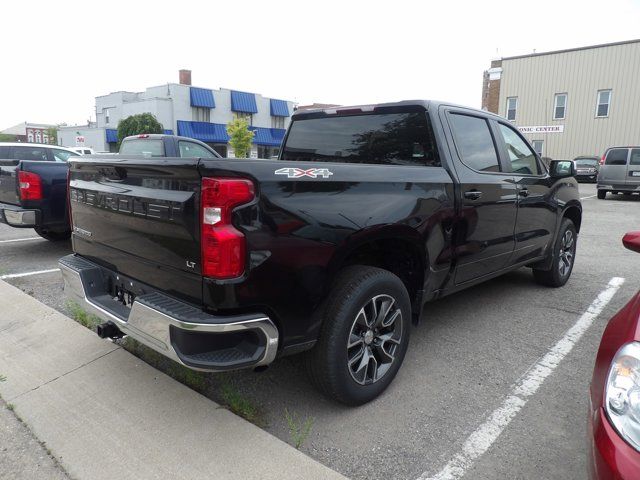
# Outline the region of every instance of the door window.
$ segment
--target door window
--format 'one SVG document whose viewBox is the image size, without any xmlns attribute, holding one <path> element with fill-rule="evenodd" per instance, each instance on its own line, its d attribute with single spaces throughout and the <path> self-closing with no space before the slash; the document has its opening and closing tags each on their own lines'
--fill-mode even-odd
<svg viewBox="0 0 640 480">
<path fill-rule="evenodd" d="M 463 162 L 472 169 L 485 172 L 499 172 L 500 170 L 498 159 L 493 139 L 487 122 L 485 119 L 468 115 L 453 113 L 450 117 L 452 128 L 454 134 L 456 147 Z"/>
<path fill-rule="evenodd" d="M 78 154 L 69 151 L 56 149 L 52 149 L 52 151 L 54 158 L 56 162 L 66 162 L 70 156 L 78 156 Z"/>
<path fill-rule="evenodd" d="M 540 175 L 539 166 L 534 152 L 520 136 L 511 128 L 503 124 L 499 124 L 499 128 L 505 142 L 513 173 L 532 175 Z"/>
<path fill-rule="evenodd" d="M 9 159 L 11 154 L 11 150 L 10 152 L 11 147 L 5 146 L 0 146 L 0 159 Z"/>
<path fill-rule="evenodd" d="M 27 160 L 48 161 L 46 149 L 38 147 L 17 146 L 13 148 L 13 158 L 19 160 Z"/>
<path fill-rule="evenodd" d="M 630 165 L 640 165 L 640 149 L 632 149 L 631 154 L 630 161 Z"/>
<path fill-rule="evenodd" d="M 627 164 L 628 149 L 611 149 L 607 154 L 605 161 L 605 165 L 621 165 L 623 166 Z"/>
<path fill-rule="evenodd" d="M 178 144 L 180 153 L 180 157 L 212 158 L 215 158 L 214 154 L 207 149 L 202 146 L 192 142 L 186 141 L 179 141 Z"/>
</svg>

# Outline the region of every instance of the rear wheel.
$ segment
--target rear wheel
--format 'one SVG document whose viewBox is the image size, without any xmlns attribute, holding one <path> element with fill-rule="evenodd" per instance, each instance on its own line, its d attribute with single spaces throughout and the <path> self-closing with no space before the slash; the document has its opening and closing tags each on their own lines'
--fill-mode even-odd
<svg viewBox="0 0 640 480">
<path fill-rule="evenodd" d="M 606 195 L 607 192 L 604 190 L 598 190 L 597 193 L 597 198 L 600 199 L 605 199 Z"/>
<path fill-rule="evenodd" d="M 403 361 L 409 342 L 411 309 L 409 295 L 402 281 L 389 271 L 373 267 L 361 266 L 350 266 L 340 274 L 327 298 L 317 311 L 317 319 L 322 323 L 318 342 L 305 358 L 310 380 L 325 395 L 344 404 L 359 405 L 372 400 L 382 393 L 393 380 Z"/>
<path fill-rule="evenodd" d="M 577 234 L 574 223 L 565 217 L 562 221 L 558 235 L 551 253 L 552 257 L 552 266 L 550 270 L 545 270 L 533 269 L 533 274 L 536 281 L 540 284 L 552 287 L 560 287 L 566 284 L 571 274 L 575 259 L 577 238 Z"/>
<path fill-rule="evenodd" d="M 35 229 L 36 233 L 43 238 L 50 241 L 61 241 L 68 240 L 71 235 L 70 231 L 59 232 L 53 231 L 48 231 L 39 229 Z"/>
</svg>

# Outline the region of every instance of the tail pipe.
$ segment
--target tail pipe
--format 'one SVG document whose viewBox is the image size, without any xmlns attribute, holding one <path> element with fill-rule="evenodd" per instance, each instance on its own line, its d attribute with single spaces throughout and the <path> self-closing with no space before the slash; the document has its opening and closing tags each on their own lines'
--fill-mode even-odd
<svg viewBox="0 0 640 480">
<path fill-rule="evenodd" d="M 113 322 L 109 321 L 96 326 L 96 331 L 99 337 L 105 339 L 103 338 L 108 338 L 115 339 L 122 338 L 124 335 Z"/>
</svg>

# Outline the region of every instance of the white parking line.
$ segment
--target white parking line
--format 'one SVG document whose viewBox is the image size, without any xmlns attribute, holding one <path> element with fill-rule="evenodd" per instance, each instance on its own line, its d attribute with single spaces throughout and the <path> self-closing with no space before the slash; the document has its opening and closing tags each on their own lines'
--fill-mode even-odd
<svg viewBox="0 0 640 480">
<path fill-rule="evenodd" d="M 24 277 L 29 276 L 42 274 L 51 273 L 59 271 L 59 267 L 54 269 L 44 270 L 28 272 L 13 274 L 8 274 L 0 276 L 0 280 L 3 280 L 7 279 Z"/>
<path fill-rule="evenodd" d="M 624 282 L 624 278 L 614 277 L 610 281 L 606 289 L 602 291 L 585 312 L 555 345 L 534 365 L 523 376 L 513 387 L 509 394 L 498 408 L 492 412 L 487 420 L 467 438 L 462 447 L 462 451 L 454 456 L 439 473 L 429 477 L 426 471 L 417 480 L 453 480 L 462 478 L 475 461 L 486 452 L 536 391 L 570 351 L 613 297 Z"/>
<path fill-rule="evenodd" d="M 0 243 L 23 242 L 22 241 L 38 240 L 37 239 L 43 240 L 43 238 L 41 237 L 28 237 L 26 238 L 10 239 L 4 240 L 0 240 Z"/>
<path fill-rule="evenodd" d="M 593 195 L 579 198 L 581 199 L 579 200 L 582 200 L 592 198 L 597 196 L 597 194 L 595 194 Z"/>
</svg>

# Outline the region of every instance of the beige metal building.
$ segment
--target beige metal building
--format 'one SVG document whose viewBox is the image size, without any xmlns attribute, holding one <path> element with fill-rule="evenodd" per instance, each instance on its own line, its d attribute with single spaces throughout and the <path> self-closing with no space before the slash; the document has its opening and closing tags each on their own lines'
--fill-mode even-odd
<svg viewBox="0 0 640 480">
<path fill-rule="evenodd" d="M 514 123 L 542 156 L 558 159 L 570 159 L 584 155 L 602 155 L 607 147 L 615 145 L 640 145 L 640 39 L 622 42 L 504 58 L 492 61 L 490 69 L 484 72 L 482 108 L 506 117 Z"/>
</svg>

